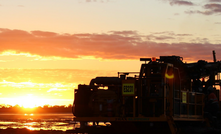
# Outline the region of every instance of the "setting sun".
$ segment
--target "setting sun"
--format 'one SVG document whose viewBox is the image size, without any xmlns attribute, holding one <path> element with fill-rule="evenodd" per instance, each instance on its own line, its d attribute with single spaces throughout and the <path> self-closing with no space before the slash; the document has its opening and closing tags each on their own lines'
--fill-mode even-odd
<svg viewBox="0 0 221 134">
<path fill-rule="evenodd" d="M 0 94 L 0 99 L 1 105 L 9 105 L 13 106 L 17 105 L 21 106 L 25 108 L 32 108 L 40 106 L 49 105 L 53 106 L 54 105 L 68 105 L 73 103 L 74 96 L 74 90 L 77 86 L 77 83 L 71 83 L 69 79 L 72 79 L 72 75 L 74 75 L 74 73 L 70 75 L 71 74 L 68 75 L 69 72 L 73 72 L 74 71 L 64 70 L 56 70 L 51 71 L 52 70 L 36 69 L 35 70 L 29 69 L 0 69 L 0 73 L 2 77 L 2 81 L 0 81 L 0 88 L 3 90 Z M 62 75 L 67 74 L 68 77 L 64 78 L 61 78 L 61 73 Z M 54 71 L 57 73 L 55 74 L 54 75 Z M 67 81 L 68 82 L 63 82 L 63 81 Z"/>
<path fill-rule="evenodd" d="M 210 84 L 215 82 L 213 80 L 202 88 L 195 85 L 203 85 L 204 82 L 195 82 L 200 75 L 204 75 L 209 71 L 211 76 L 221 71 L 213 72 L 215 67 L 211 69 L 210 65 L 203 67 L 208 63 L 215 61 L 221 63 L 221 13 L 221 0 L 65 0 L 0 0 L 0 74 L 0 134 L 6 134 L 1 129 L 12 129 L 21 127 L 31 130 L 40 130 L 44 129 L 49 130 L 70 129 L 81 124 L 73 119 L 73 114 L 78 118 L 76 113 L 82 114 L 82 123 L 87 119 L 83 117 L 87 113 L 103 116 L 103 112 L 108 116 L 121 116 L 131 118 L 131 121 L 145 121 L 137 118 L 153 114 L 156 118 L 161 110 L 148 111 L 158 108 L 158 102 L 161 103 L 162 99 L 154 103 L 137 104 L 146 94 L 142 93 L 145 88 L 139 89 L 139 83 L 148 85 L 152 89 L 149 80 L 139 80 L 144 73 L 146 76 L 148 71 L 140 71 L 146 66 L 139 58 L 147 58 L 156 57 L 156 61 L 162 63 L 173 62 L 177 61 L 172 67 L 180 66 L 165 76 L 169 79 L 169 85 L 176 82 L 181 84 L 189 82 L 183 77 L 188 67 L 188 73 L 196 70 L 199 72 L 186 78 L 194 77 L 193 84 L 179 85 L 174 85 L 177 89 L 187 86 L 189 87 L 184 89 L 190 91 L 190 85 L 196 89 L 193 90 L 200 90 L 205 88 Z M 190 117 L 199 120 L 197 114 L 206 113 L 198 109 L 195 113 L 191 110 L 203 108 L 202 104 L 181 104 L 183 99 L 181 94 L 176 92 L 173 96 L 175 103 L 169 103 L 173 106 L 179 105 L 180 109 L 173 108 L 169 115 L 177 116 L 183 113 L 193 113 Z M 120 90 L 121 78 L 126 80 L 133 79 L 135 80 L 134 88 L 137 92 L 124 97 Z M 112 96 L 118 102 L 107 101 L 99 98 L 104 93 L 97 91 L 102 89 L 106 90 L 106 86 L 117 95 L 110 95 L 108 99 Z M 72 115 L 64 122 L 68 124 L 60 124 L 66 116 L 63 117 L 63 113 Z M 92 101 L 95 93 L 99 93 L 97 99 L 103 101 L 98 103 Z M 8 127 L 3 122 L 10 117 L 12 122 Z M 169 88 L 163 78 L 160 87 L 164 87 Z M 87 100 L 95 107 L 86 107 Z M 148 117 L 148 121 L 158 121 L 160 120 Z M 216 59 L 211 53 L 214 49 L 216 53 Z M 50 114 L 61 114 L 54 116 L 46 117 Z M 198 73 L 202 70 L 206 70 L 206 73 Z M 91 121 L 100 121 L 93 118 Z M 80 95 L 84 91 L 88 93 Z M 187 93 L 187 99 L 191 95 Z M 167 61 L 160 60 L 169 58 Z M 184 65 L 189 65 L 186 67 L 180 67 Z M 140 72 L 138 75 L 133 72 Z M 180 70 L 182 75 L 178 75 Z M 103 88 L 98 87 L 103 84 Z M 158 95 L 158 93 L 154 93 L 154 96 Z M 177 95 L 182 97 L 177 99 Z M 6 119 L 5 114 L 9 115 Z M 218 87 L 218 81 L 215 81 Z M 131 113 L 135 110 L 135 114 Z M 135 115 L 139 115 L 136 119 Z M 137 111 L 136 106 L 139 107 Z M 179 121 L 178 119 L 172 121 Z"/>
<path fill-rule="evenodd" d="M 42 106 L 46 103 L 42 101 L 41 100 L 41 99 L 32 95 L 33 94 L 29 94 L 26 96 L 18 97 L 17 100 L 17 104 L 25 108 L 33 108 L 38 106 Z"/>
</svg>

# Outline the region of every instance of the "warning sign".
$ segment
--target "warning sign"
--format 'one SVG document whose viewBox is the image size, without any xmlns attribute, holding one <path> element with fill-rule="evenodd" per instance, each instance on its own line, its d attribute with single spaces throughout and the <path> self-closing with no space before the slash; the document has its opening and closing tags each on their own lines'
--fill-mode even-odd
<svg viewBox="0 0 221 134">
<path fill-rule="evenodd" d="M 122 94 L 125 95 L 134 95 L 134 83 L 123 83 L 122 88 Z"/>
<path fill-rule="evenodd" d="M 187 96 L 186 92 L 182 92 L 182 103 L 187 103 L 187 98 L 186 100 Z"/>
</svg>

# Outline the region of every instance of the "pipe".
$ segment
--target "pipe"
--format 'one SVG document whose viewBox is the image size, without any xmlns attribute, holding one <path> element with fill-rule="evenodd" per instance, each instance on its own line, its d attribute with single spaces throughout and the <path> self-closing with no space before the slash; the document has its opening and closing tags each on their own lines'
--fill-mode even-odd
<svg viewBox="0 0 221 134">
<path fill-rule="evenodd" d="M 121 84 L 122 83 L 122 79 L 121 79 L 117 77 L 97 77 L 94 79 L 92 79 L 89 85 L 92 86 L 94 86 L 95 82 L 97 84 L 109 85 L 114 84 Z"/>
</svg>

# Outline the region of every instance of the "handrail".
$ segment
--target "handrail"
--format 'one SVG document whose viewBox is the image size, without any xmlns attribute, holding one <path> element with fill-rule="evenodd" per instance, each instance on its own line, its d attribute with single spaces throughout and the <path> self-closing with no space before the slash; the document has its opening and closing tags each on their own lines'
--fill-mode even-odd
<svg viewBox="0 0 221 134">
<path fill-rule="evenodd" d="M 183 118 L 189 118 L 200 117 L 198 116 L 202 117 L 203 115 L 204 96 L 204 94 L 199 92 L 195 92 L 183 91 L 181 89 L 180 99 L 179 104 L 180 102 L 180 110 L 179 108 L 180 113 L 181 114 L 177 115 Z"/>
</svg>

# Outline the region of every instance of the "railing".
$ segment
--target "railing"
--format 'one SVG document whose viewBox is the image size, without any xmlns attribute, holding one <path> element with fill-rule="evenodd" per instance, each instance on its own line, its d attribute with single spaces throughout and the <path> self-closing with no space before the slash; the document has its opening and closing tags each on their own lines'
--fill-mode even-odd
<svg viewBox="0 0 221 134">
<path fill-rule="evenodd" d="M 183 91 L 175 90 L 174 93 L 174 117 L 187 118 L 203 118 L 204 98 L 204 94 L 202 93 L 197 92 L 193 92 Z"/>
</svg>

